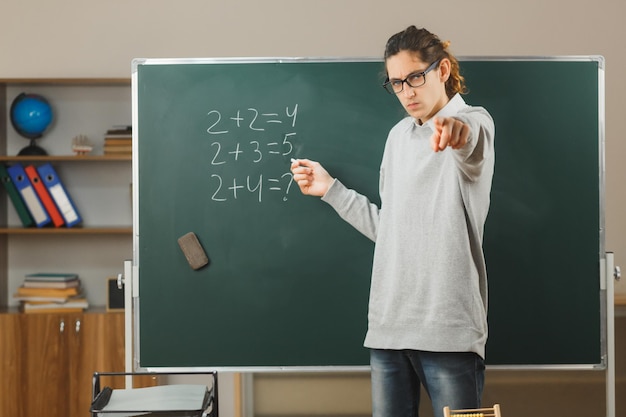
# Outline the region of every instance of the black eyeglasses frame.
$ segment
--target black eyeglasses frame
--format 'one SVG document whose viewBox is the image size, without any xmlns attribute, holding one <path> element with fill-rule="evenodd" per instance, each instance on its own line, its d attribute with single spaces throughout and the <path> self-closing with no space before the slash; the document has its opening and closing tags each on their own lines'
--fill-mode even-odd
<svg viewBox="0 0 626 417">
<path fill-rule="evenodd" d="M 385 90 L 388 94 L 396 95 L 404 91 L 404 84 L 406 83 L 410 88 L 415 88 L 423 86 L 426 82 L 425 75 L 437 67 L 441 60 L 440 58 L 434 62 L 427 68 L 424 71 L 411 73 L 405 78 L 401 80 L 394 80 L 394 82 L 401 82 L 401 86 L 402 88 L 398 91 L 393 90 L 392 81 L 387 77 L 384 83 L 381 85 Z M 409 78 L 419 77 L 424 81 L 418 85 L 413 85 L 409 82 Z"/>
</svg>

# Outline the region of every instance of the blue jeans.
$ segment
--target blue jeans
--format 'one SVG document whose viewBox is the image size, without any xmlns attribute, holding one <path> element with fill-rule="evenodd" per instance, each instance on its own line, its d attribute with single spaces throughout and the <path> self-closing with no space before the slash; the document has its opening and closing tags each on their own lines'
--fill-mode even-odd
<svg viewBox="0 0 626 417">
<path fill-rule="evenodd" d="M 472 352 L 453 353 L 443 352 L 430 352 L 411 350 L 388 350 L 370 349 L 373 417 L 419 417 L 420 385 L 423 385 L 431 400 L 434 416 L 443 417 L 443 407 L 447 405 L 452 409 L 471 408 L 480 408 L 484 379 L 485 366 L 482 357 Z"/>
</svg>

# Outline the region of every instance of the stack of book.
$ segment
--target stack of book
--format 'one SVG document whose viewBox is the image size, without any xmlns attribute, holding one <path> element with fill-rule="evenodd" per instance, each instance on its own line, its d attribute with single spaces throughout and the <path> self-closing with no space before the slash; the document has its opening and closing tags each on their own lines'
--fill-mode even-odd
<svg viewBox="0 0 626 417">
<path fill-rule="evenodd" d="M 39 166 L 31 165 L 24 166 L 17 162 L 9 166 L 0 163 L 0 179 L 22 223 L 26 227 L 34 226 L 41 227 L 49 225 L 56 227 L 71 227 L 80 224 L 82 219 L 68 193 L 53 167 L 50 163 L 45 163 Z"/>
<path fill-rule="evenodd" d="M 132 126 L 115 126 L 111 129 L 107 130 L 104 140 L 104 145 L 103 149 L 104 155 L 132 155 Z"/>
<path fill-rule="evenodd" d="M 20 301 L 20 310 L 26 313 L 74 312 L 81 312 L 88 307 L 88 302 L 82 290 L 80 280 L 77 274 L 69 273 L 36 273 L 26 275 L 24 282 L 16 291 L 14 298 Z"/>
</svg>

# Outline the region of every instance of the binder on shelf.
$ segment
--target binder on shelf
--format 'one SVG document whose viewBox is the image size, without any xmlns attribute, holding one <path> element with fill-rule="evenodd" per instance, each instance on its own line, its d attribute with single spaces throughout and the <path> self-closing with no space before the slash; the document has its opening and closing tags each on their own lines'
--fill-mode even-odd
<svg viewBox="0 0 626 417">
<path fill-rule="evenodd" d="M 60 227 L 64 224 L 64 220 L 46 187 L 41 180 L 37 170 L 34 165 L 27 165 L 24 169 L 34 188 L 39 198 L 51 219 L 55 227 Z"/>
<path fill-rule="evenodd" d="M 34 221 L 30 214 L 28 209 L 24 202 L 11 178 L 8 173 L 6 166 L 4 164 L 0 164 L 0 180 L 3 184 L 12 203 L 24 227 L 29 227 L 34 225 Z"/>
<path fill-rule="evenodd" d="M 41 227 L 47 225 L 51 220 L 46 211 L 30 181 L 21 163 L 18 162 L 7 168 L 7 170 L 21 197 L 28 209 L 37 227 Z"/>
<path fill-rule="evenodd" d="M 67 227 L 71 227 L 80 223 L 82 220 L 74 204 L 62 183 L 55 170 L 50 163 L 46 163 L 36 168 L 42 181 L 47 188 L 51 196 L 62 215 Z"/>
</svg>

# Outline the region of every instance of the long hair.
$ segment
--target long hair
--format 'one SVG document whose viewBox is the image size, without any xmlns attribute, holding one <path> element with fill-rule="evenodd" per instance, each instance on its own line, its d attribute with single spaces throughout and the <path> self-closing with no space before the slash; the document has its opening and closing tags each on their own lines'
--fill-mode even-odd
<svg viewBox="0 0 626 417">
<path fill-rule="evenodd" d="M 458 60 L 454 56 L 448 49 L 450 42 L 448 41 L 443 42 L 435 35 L 423 28 L 418 29 L 414 26 L 410 26 L 406 29 L 391 36 L 387 42 L 385 49 L 384 57 L 385 63 L 388 58 L 397 54 L 401 51 L 410 51 L 416 53 L 423 62 L 431 64 L 439 59 L 446 58 L 451 62 L 451 69 L 450 76 L 446 82 L 445 87 L 447 96 L 451 98 L 457 93 L 464 94 L 468 92 L 464 78 L 460 73 L 460 68 Z"/>
</svg>

